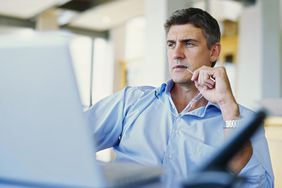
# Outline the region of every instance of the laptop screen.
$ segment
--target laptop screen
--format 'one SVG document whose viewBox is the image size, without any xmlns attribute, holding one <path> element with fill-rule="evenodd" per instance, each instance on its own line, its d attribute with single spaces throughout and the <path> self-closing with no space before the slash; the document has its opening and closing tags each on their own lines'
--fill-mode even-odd
<svg viewBox="0 0 282 188">
<path fill-rule="evenodd" d="M 35 34 L 32 36 L 25 37 L 17 36 L 0 36 L 0 43 L 0 159 L 0 181 L 9 183 L 26 183 L 26 185 L 60 185 L 83 186 L 99 186 L 103 184 L 101 177 L 95 163 L 95 149 L 83 113 L 79 95 L 77 88 L 68 47 L 69 41 L 69 37 L 65 37 L 54 34 Z"/>
</svg>

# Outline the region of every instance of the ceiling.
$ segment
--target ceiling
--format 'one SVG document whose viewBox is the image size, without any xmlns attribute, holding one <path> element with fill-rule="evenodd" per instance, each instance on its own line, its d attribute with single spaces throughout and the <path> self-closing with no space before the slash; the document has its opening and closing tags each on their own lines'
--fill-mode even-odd
<svg viewBox="0 0 282 188">
<path fill-rule="evenodd" d="M 59 6 L 71 0 L 23 0 L 1 0 L 0 3 L 0 15 L 22 19 L 29 19 L 52 7 Z"/>
<path fill-rule="evenodd" d="M 58 12 L 58 22 L 60 26 L 65 26 L 69 27 L 82 29 L 96 31 L 106 31 L 112 28 L 122 24 L 131 18 L 139 16 L 144 15 L 144 0 L 0 0 L 0 23 L 4 23 L 1 19 L 13 18 L 26 21 L 34 22 L 37 16 L 43 12 L 47 10 L 55 8 Z M 245 4 L 254 3 L 255 0 L 228 0 L 230 2 L 240 1 L 240 2 Z M 227 0 L 217 0 L 223 2 Z M 214 0 L 209 2 L 214 2 Z"/>
<path fill-rule="evenodd" d="M 115 0 L 117 1 L 108 2 L 104 4 L 99 5 L 87 10 L 82 14 L 71 21 L 69 25 L 75 27 L 90 29 L 101 31 L 120 25 L 125 22 L 131 18 L 139 16 L 142 16 L 144 13 L 144 0 Z"/>
<path fill-rule="evenodd" d="M 144 15 L 144 0 L 10 0 L 2 1 L 0 3 L 0 19 L 4 19 L 11 18 L 15 19 L 24 20 L 34 21 L 38 15 L 47 10 L 54 8 L 58 11 L 58 21 L 59 25 L 69 26 L 69 27 L 89 30 L 100 31 L 105 31 L 122 24 L 131 18 L 138 16 Z"/>
</svg>

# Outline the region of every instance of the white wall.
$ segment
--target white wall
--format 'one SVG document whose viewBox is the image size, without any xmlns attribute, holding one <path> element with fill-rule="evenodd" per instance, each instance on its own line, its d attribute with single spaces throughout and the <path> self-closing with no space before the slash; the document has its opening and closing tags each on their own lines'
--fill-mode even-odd
<svg viewBox="0 0 282 188">
<path fill-rule="evenodd" d="M 90 75 L 91 55 L 91 38 L 83 36 L 78 36 L 74 37 L 70 45 L 71 53 L 73 61 L 74 69 L 75 73 L 81 98 L 82 104 L 85 108 L 89 107 L 90 103 Z"/>
<path fill-rule="evenodd" d="M 193 1 L 177 0 L 155 0 L 153 1 L 149 0 L 145 0 L 145 12 L 144 12 L 146 20 L 145 47 L 145 61 L 142 67 L 142 71 L 145 76 L 143 81 L 148 85 L 158 86 L 169 79 L 167 58 L 166 55 L 166 35 L 163 27 L 165 22 L 168 17 L 173 12 L 177 9 L 183 8 L 187 8 Z"/>
<path fill-rule="evenodd" d="M 238 65 L 238 94 L 237 98 L 239 102 L 249 107 L 254 107 L 256 102 L 264 98 L 281 97 L 282 85 L 281 74 L 282 70 L 281 63 L 281 31 L 280 29 L 281 21 L 279 13 L 280 5 L 280 0 L 266 1 L 261 0 L 254 6 L 243 9 L 239 27 L 239 42 Z"/>
<path fill-rule="evenodd" d="M 109 42 L 105 39 L 100 38 L 96 38 L 94 41 L 94 54 L 93 75 L 93 88 L 92 99 L 93 104 L 94 104 L 99 100 L 113 93 L 114 67 L 113 55 L 112 51 L 112 47 Z"/>
<path fill-rule="evenodd" d="M 112 48 L 113 66 L 114 69 L 113 74 L 114 76 L 112 81 L 113 83 L 113 90 L 114 92 L 120 90 L 121 88 L 122 69 L 121 68 L 120 62 L 125 60 L 125 54 L 126 34 L 126 29 L 125 25 L 121 25 L 121 26 L 115 28 L 110 31 L 110 44 Z"/>
<path fill-rule="evenodd" d="M 237 94 L 237 98 L 238 102 L 247 106 L 250 107 L 254 106 L 254 101 L 258 100 L 262 97 L 261 88 L 262 90 L 261 83 L 262 83 L 261 68 L 262 61 L 261 50 L 262 33 L 261 28 L 262 28 L 260 7 L 257 5 L 246 8 L 242 13 L 241 18 L 239 22 L 239 37 L 238 58 L 237 71 L 238 69 L 237 78 L 238 87 Z"/>
<path fill-rule="evenodd" d="M 142 71 L 144 75 L 144 82 L 148 85 L 158 86 L 165 81 L 165 68 L 166 64 L 165 49 L 165 33 L 163 28 L 163 24 L 165 20 L 166 16 L 166 9 L 167 5 L 166 0 L 155 0 L 153 1 L 149 0 L 145 0 L 145 16 L 146 20 L 145 43 L 145 59 L 144 63 L 142 67 Z"/>
<path fill-rule="evenodd" d="M 137 86 L 146 84 L 144 80 L 146 76 L 142 70 L 143 68 L 144 61 L 145 39 L 145 35 L 146 21 L 144 17 L 144 16 L 140 17 L 137 17 L 130 20 L 126 25 L 126 39 L 125 54 L 125 58 L 127 73 L 127 84 L 131 86 Z"/>
</svg>

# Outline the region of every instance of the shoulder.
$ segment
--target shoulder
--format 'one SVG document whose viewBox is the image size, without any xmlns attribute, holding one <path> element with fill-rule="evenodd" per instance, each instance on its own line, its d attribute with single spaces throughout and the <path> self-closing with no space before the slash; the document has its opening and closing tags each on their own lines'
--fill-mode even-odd
<svg viewBox="0 0 282 188">
<path fill-rule="evenodd" d="M 246 117 L 250 117 L 256 113 L 252 110 L 240 104 L 239 105 L 240 113 L 241 117 L 246 118 Z"/>
<path fill-rule="evenodd" d="M 128 86 L 117 92 L 104 98 L 96 102 L 93 106 L 86 110 L 88 113 L 104 112 L 106 108 L 108 111 L 112 110 L 116 110 L 125 109 L 125 110 L 137 102 L 141 99 L 145 99 L 146 100 L 149 93 L 153 93 L 156 89 L 153 87 L 148 86 L 144 86 L 134 87 Z"/>
<path fill-rule="evenodd" d="M 151 86 L 140 86 L 134 87 L 128 86 L 123 89 L 124 100 L 125 100 L 127 104 L 130 104 L 135 102 L 149 95 L 154 92 L 155 92 L 156 88 Z"/>
<path fill-rule="evenodd" d="M 123 91 L 124 91 L 126 95 L 138 96 L 139 97 L 145 94 L 150 93 L 150 92 L 155 91 L 156 88 L 151 86 L 139 86 L 131 87 L 133 86 L 128 86 L 124 88 Z"/>
<path fill-rule="evenodd" d="M 247 125 L 250 119 L 251 118 L 255 115 L 255 111 L 252 110 L 242 105 L 239 105 L 240 111 L 241 121 L 242 119 L 241 123 L 244 125 Z M 261 139 L 265 139 L 265 132 L 263 124 L 257 131 L 254 135 L 251 140 L 253 141 Z"/>
</svg>

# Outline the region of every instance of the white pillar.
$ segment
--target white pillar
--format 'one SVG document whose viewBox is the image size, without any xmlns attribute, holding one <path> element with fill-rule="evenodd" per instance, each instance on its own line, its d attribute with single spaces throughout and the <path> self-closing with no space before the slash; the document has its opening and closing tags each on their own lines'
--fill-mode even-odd
<svg viewBox="0 0 282 188">
<path fill-rule="evenodd" d="M 153 1 L 149 0 L 145 0 L 145 9 L 146 27 L 145 55 L 144 53 L 145 59 L 144 63 L 142 66 L 142 72 L 144 72 L 144 83 L 154 86 L 159 86 L 161 83 L 166 81 L 169 77 L 168 72 L 168 68 L 166 54 L 166 37 L 163 25 L 168 17 L 174 10 L 182 8 L 187 8 L 189 3 L 184 0 L 155 0 Z"/>
<path fill-rule="evenodd" d="M 239 102 L 249 107 L 255 106 L 255 102 L 265 98 L 274 97 L 281 97 L 282 85 L 281 75 L 282 71 L 281 64 L 281 58 L 280 51 L 281 53 L 280 20 L 279 10 L 280 8 L 280 0 L 276 0 L 268 1 L 260 0 L 253 6 L 244 9 L 240 20 L 238 64 L 238 94 L 237 98 Z"/>
<path fill-rule="evenodd" d="M 58 15 L 57 10 L 53 9 L 49 9 L 40 14 L 37 18 L 36 23 L 36 29 L 39 30 L 57 30 L 59 29 L 58 20 Z"/>
<path fill-rule="evenodd" d="M 122 66 L 121 61 L 122 63 L 125 59 L 125 55 L 126 35 L 126 29 L 125 25 L 121 25 L 121 26 L 114 28 L 110 30 L 110 42 L 112 46 L 113 56 L 114 65 L 113 76 L 113 92 L 115 92 L 123 88 L 122 80 L 124 76 L 123 74 L 125 73 Z"/>
<path fill-rule="evenodd" d="M 277 97 L 282 97 L 282 79 L 281 75 L 282 71 L 281 52 L 281 32 L 280 27 L 281 23 L 280 10 L 280 0 L 273 0 L 269 1 L 261 0 L 262 22 L 262 46 L 261 50 L 262 58 L 262 98 Z"/>
</svg>

